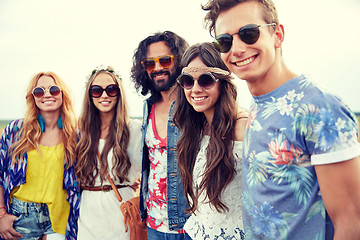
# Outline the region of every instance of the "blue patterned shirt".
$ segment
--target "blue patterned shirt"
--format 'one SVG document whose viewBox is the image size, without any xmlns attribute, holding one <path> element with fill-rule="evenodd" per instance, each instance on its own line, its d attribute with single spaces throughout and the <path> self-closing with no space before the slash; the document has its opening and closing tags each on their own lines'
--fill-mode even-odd
<svg viewBox="0 0 360 240">
<path fill-rule="evenodd" d="M 360 155 L 360 149 L 358 141 L 358 126 L 356 118 L 347 106 L 338 98 L 321 90 L 303 76 L 298 76 L 269 93 L 261 96 L 254 97 L 251 107 L 244 142 L 242 183 L 243 187 L 243 214 L 246 239 L 320 239 L 333 239 L 333 225 L 324 206 L 315 171 L 314 165 L 334 163 L 348 160 Z"/>
</svg>

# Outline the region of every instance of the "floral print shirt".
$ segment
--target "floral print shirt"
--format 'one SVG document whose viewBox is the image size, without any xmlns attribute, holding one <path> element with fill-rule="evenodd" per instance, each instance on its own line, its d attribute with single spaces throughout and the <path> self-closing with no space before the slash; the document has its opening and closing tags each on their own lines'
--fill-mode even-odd
<svg viewBox="0 0 360 240">
<path fill-rule="evenodd" d="M 185 231 L 181 230 L 170 230 L 169 227 L 167 203 L 167 138 L 163 139 L 159 137 L 156 131 L 155 123 L 154 104 L 150 112 L 145 142 L 149 150 L 150 170 L 148 185 L 148 195 L 146 204 L 147 206 L 147 226 L 158 231 L 168 233 L 181 233 Z"/>
<path fill-rule="evenodd" d="M 324 206 L 315 171 L 314 165 L 334 163 L 348 160 L 360 155 L 360 149 L 358 141 L 358 125 L 355 116 L 345 104 L 338 98 L 321 90 L 302 75 L 290 80 L 278 88 L 265 95 L 254 97 L 249 114 L 248 124 L 244 140 L 242 184 L 243 190 L 243 214 L 246 239 L 332 239 L 333 233 L 333 225 Z"/>
</svg>

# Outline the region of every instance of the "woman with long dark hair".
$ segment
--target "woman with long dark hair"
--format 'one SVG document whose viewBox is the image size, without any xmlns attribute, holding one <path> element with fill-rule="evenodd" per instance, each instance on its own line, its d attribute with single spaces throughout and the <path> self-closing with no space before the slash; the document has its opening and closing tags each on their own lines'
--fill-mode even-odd
<svg viewBox="0 0 360 240">
<path fill-rule="evenodd" d="M 141 162 L 141 122 L 137 120 L 130 120 L 127 113 L 127 106 L 121 79 L 112 67 L 103 68 L 99 67 L 93 71 L 86 85 L 86 91 L 81 114 L 79 121 L 80 139 L 76 148 L 78 161 L 76 167 L 76 172 L 82 189 L 78 225 L 78 240 L 105 239 L 130 239 L 130 233 L 125 231 L 124 218 L 120 210 L 120 203 L 116 197 L 107 178 L 107 173 L 111 177 L 124 201 L 126 201 L 135 196 L 134 185 L 140 176 Z"/>
<path fill-rule="evenodd" d="M 80 191 L 75 180 L 74 166 L 75 158 L 75 148 L 77 136 L 75 116 L 69 90 L 64 82 L 54 72 L 40 72 L 31 79 L 26 92 L 26 112 L 24 118 L 12 121 L 5 129 L 1 138 L 0 153 L 0 239 L 7 239 L 49 239 L 66 239 L 75 239 L 77 213 L 78 197 Z"/>
<path fill-rule="evenodd" d="M 215 239 L 220 236 L 224 239 L 243 239 L 241 196 L 240 180 L 242 142 L 243 135 L 246 125 L 247 113 L 239 108 L 236 103 L 237 92 L 228 69 L 221 59 L 220 55 L 210 42 L 190 46 L 184 54 L 181 61 L 182 73 L 177 79 L 179 86 L 176 102 L 177 108 L 174 118 L 175 122 L 181 130 L 181 136 L 177 145 L 180 172 L 183 182 L 185 194 L 188 200 L 190 216 L 184 228 L 193 239 Z"/>
</svg>

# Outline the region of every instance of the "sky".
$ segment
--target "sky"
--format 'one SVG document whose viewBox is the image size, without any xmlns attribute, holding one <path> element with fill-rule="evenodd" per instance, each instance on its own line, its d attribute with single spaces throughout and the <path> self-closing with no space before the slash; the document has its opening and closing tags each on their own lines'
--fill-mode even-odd
<svg viewBox="0 0 360 240">
<path fill-rule="evenodd" d="M 76 112 L 80 114 L 86 80 L 93 69 L 98 65 L 113 66 L 122 76 L 131 117 L 141 117 L 144 97 L 137 93 L 129 76 L 134 52 L 140 41 L 155 32 L 169 30 L 174 32 L 186 39 L 190 45 L 213 40 L 204 25 L 205 12 L 200 7 L 208 0 L 122 0 L 0 0 L 0 119 L 10 119 L 22 118 L 25 112 L 25 92 L 30 79 L 37 73 L 43 71 L 53 71 L 63 79 L 71 89 Z M 356 112 L 360 112 L 360 100 L 358 96 L 360 92 L 360 46 L 359 42 L 360 32 L 360 0 L 354 0 L 274 0 L 278 10 L 280 22 L 285 27 L 285 39 L 283 45 L 283 55 L 286 63 L 296 74 L 304 74 L 317 84 L 340 97 Z M 251 97 L 244 81 L 236 78 L 234 81 L 238 88 L 238 104 L 245 108 L 249 107 Z"/>
</svg>

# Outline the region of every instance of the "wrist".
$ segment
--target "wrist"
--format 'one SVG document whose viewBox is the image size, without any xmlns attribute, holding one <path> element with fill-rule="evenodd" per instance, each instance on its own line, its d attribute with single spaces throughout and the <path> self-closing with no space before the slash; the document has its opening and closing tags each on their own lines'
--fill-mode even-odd
<svg viewBox="0 0 360 240">
<path fill-rule="evenodd" d="M 7 216 L 7 213 L 6 208 L 3 208 L 3 211 L 1 208 L 0 212 L 1 210 L 0 215 L 0 219 L 2 219 L 6 214 Z"/>
</svg>

